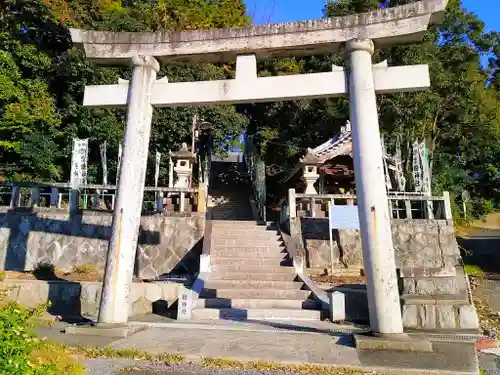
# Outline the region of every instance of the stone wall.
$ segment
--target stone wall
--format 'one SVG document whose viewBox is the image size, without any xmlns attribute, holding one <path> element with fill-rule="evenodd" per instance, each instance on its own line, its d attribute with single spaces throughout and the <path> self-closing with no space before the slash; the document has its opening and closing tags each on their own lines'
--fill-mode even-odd
<svg viewBox="0 0 500 375">
<path fill-rule="evenodd" d="M 112 214 L 108 212 L 85 211 L 71 217 L 67 211 L 54 209 L 18 209 L 12 210 L 2 209 L 0 213 L 0 269 L 25 271 L 34 269 L 39 262 L 50 262 L 59 269 L 65 271 L 79 265 L 95 265 L 100 270 L 104 269 L 108 241 L 111 229 Z M 193 273 L 197 271 L 205 221 L 204 216 L 173 217 L 157 215 L 142 216 L 138 250 L 136 256 L 136 275 L 141 278 L 152 278 L 171 272 L 188 272 Z"/>
<path fill-rule="evenodd" d="M 50 301 L 49 313 L 67 318 L 77 318 L 83 316 L 97 316 L 100 301 L 102 284 L 97 282 L 42 281 L 12 280 L 0 281 L 0 290 L 8 290 L 8 300 L 16 301 L 26 307 L 32 308 Z M 129 315 L 134 316 L 153 313 L 168 314 L 178 297 L 182 284 L 172 283 L 160 283 L 149 282 L 145 283 L 133 283 L 131 289 L 129 297 Z"/>
<path fill-rule="evenodd" d="M 392 220 L 392 231 L 402 304 L 402 315 L 405 328 L 428 329 L 458 329 L 477 330 L 479 326 L 477 314 L 471 299 L 468 283 L 460 258 L 460 253 L 454 232 L 453 223 L 445 220 Z M 300 233 L 293 233 L 293 238 L 300 234 L 305 250 L 308 267 L 314 269 L 330 269 L 331 255 L 328 219 L 300 218 L 300 225 L 295 225 L 295 231 Z M 335 230 L 332 235 L 334 268 L 338 270 L 349 270 L 358 271 L 363 268 L 363 260 L 360 237 L 358 230 Z M 344 293 L 346 297 L 346 306 L 350 318 L 356 320 L 368 320 L 368 306 L 365 291 L 349 285 L 333 288 Z"/>
<path fill-rule="evenodd" d="M 396 253 L 396 263 L 398 268 L 431 268 L 454 267 L 459 264 L 460 253 L 455 239 L 453 225 L 444 220 L 392 220 L 392 226 L 393 240 Z M 321 269 L 329 268 L 331 255 L 330 251 L 328 219 L 301 218 L 301 229 L 309 267 Z M 358 269 L 363 268 L 363 262 L 360 237 L 358 230 L 334 230 L 332 235 L 333 243 L 333 262 L 336 268 L 343 269 L 347 268 Z"/>
</svg>

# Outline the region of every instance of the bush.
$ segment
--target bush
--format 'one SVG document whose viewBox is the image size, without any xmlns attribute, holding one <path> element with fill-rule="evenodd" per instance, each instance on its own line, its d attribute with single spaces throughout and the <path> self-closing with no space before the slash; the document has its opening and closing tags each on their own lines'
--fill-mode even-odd
<svg viewBox="0 0 500 375">
<path fill-rule="evenodd" d="M 35 333 L 33 319 L 45 311 L 48 306 L 43 305 L 30 309 L 24 307 L 15 302 L 5 302 L 6 292 L 0 290 L 0 375 L 84 375 L 84 367 L 79 363 L 73 360 L 66 350 L 56 345 L 50 344 L 38 338 Z"/>
</svg>

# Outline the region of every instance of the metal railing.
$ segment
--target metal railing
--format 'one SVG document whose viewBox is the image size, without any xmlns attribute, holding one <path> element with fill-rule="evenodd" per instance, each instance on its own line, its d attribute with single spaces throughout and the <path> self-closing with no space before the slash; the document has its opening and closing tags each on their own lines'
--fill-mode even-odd
<svg viewBox="0 0 500 375">
<path fill-rule="evenodd" d="M 43 207 L 59 209 L 65 209 L 69 211 L 85 209 L 106 211 L 110 211 L 114 209 L 117 186 L 113 185 L 97 185 L 91 184 L 81 185 L 76 189 L 72 188 L 70 183 L 41 183 L 19 182 L 0 182 L 0 207 L 21 208 L 19 207 L 32 208 Z M 144 187 L 143 212 L 189 213 L 198 211 L 198 188 L 191 188 Z"/>
<path fill-rule="evenodd" d="M 422 220 L 452 220 L 450 197 L 448 192 L 444 192 L 442 196 L 430 196 L 414 193 L 390 193 L 388 196 L 388 202 L 389 210 L 392 219 Z M 320 194 L 316 195 L 304 194 L 297 194 L 294 189 L 290 189 L 288 195 L 288 199 L 282 199 L 280 203 L 280 220 L 282 222 L 291 217 L 303 216 L 304 217 L 328 217 L 328 206 L 330 202 L 336 205 L 357 205 L 357 196 L 348 194 Z"/>
</svg>

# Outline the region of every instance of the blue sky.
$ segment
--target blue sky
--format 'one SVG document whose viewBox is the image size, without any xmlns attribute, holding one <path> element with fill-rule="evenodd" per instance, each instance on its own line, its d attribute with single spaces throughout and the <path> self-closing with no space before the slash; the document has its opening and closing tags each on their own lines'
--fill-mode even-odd
<svg viewBox="0 0 500 375">
<path fill-rule="evenodd" d="M 248 13 L 253 16 L 255 23 L 282 22 L 305 20 L 321 18 L 323 6 L 327 0 L 245 0 L 248 6 Z M 469 10 L 474 12 L 479 15 L 480 19 L 484 21 L 488 30 L 495 30 L 500 31 L 500 0 L 463 0 L 464 6 Z"/>
</svg>

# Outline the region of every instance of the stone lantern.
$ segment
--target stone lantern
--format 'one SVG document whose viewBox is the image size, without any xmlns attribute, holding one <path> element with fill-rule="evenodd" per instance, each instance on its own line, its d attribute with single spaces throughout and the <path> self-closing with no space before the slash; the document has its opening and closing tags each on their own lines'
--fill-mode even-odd
<svg viewBox="0 0 500 375">
<path fill-rule="evenodd" d="M 320 176 L 318 172 L 318 167 L 321 163 L 321 160 L 313 154 L 309 148 L 308 152 L 305 157 L 301 160 L 301 164 L 303 169 L 303 179 L 306 183 L 306 187 L 305 194 L 311 194 L 313 195 L 318 194 L 314 186 L 314 185 Z"/>
<path fill-rule="evenodd" d="M 182 143 L 181 147 L 178 151 L 174 152 L 169 152 L 174 166 L 174 171 L 177 178 L 174 184 L 174 188 L 189 188 L 190 182 L 190 178 L 192 174 L 193 167 L 196 156 L 196 154 L 189 151 L 186 143 Z"/>
</svg>

